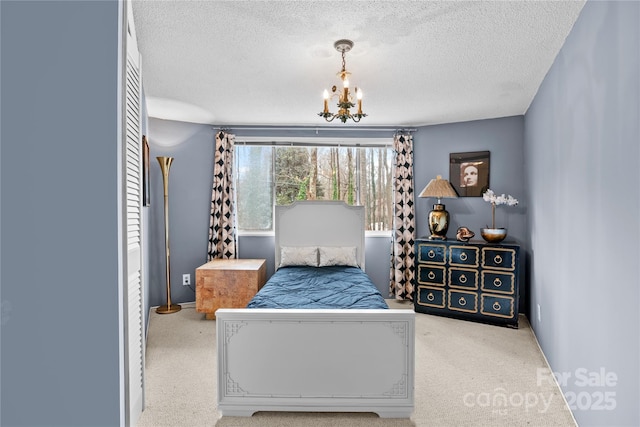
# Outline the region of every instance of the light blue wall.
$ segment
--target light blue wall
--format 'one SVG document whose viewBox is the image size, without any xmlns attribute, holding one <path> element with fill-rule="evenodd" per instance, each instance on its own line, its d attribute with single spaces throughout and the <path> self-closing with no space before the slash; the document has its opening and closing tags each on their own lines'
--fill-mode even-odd
<svg viewBox="0 0 640 427">
<path fill-rule="evenodd" d="M 172 302 L 195 301 L 194 284 L 190 288 L 181 285 L 182 274 L 188 273 L 195 277 L 195 269 L 206 262 L 213 163 L 213 144 L 215 129 L 211 126 L 154 119 L 149 119 L 149 136 L 152 160 L 151 176 L 152 194 L 149 234 L 150 273 L 150 302 L 152 306 L 166 303 L 162 177 L 155 156 L 173 156 L 174 160 L 169 177 L 169 213 Z M 517 208 L 498 209 L 497 221 L 509 228 L 509 240 L 522 244 L 525 240 L 526 202 L 524 197 L 523 151 L 523 116 L 498 119 L 422 127 L 414 133 L 414 170 L 417 193 L 433 177 L 439 173 L 448 179 L 449 153 L 454 152 L 490 150 L 491 154 L 491 187 L 521 198 L 522 202 Z M 453 220 L 448 237 L 453 238 L 458 225 L 465 225 L 475 230 L 479 239 L 479 229 L 492 220 L 490 206 L 480 197 L 445 201 Z M 390 247 L 390 237 L 366 237 L 366 271 L 383 295 L 388 296 Z M 243 258 L 266 258 L 269 277 L 274 271 L 274 237 L 241 236 L 239 240 L 239 256 Z M 239 139 L 243 136 L 314 136 L 315 132 L 304 131 L 258 130 L 240 128 L 233 131 Z M 434 201 L 416 198 L 416 208 L 418 237 L 428 235 L 428 228 L 425 219 Z M 323 136 L 336 137 L 349 136 L 353 137 L 380 136 L 366 131 L 325 131 Z M 383 135 L 392 139 L 392 131 Z M 523 284 L 522 301 L 526 294 Z"/>
<path fill-rule="evenodd" d="M 115 425 L 119 424 L 117 249 L 117 56 L 118 3 L 114 2 L 0 2 L 2 73 L 1 147 L 1 288 L 2 314 L 0 346 L 2 425 Z M 574 412 L 581 425 L 640 425 L 639 393 L 640 325 L 638 310 L 640 180 L 637 173 L 640 140 L 639 49 L 640 6 L 639 2 L 588 2 L 524 119 L 520 117 L 423 127 L 414 134 L 416 191 L 420 190 L 436 173 L 447 177 L 449 152 L 491 150 L 491 188 L 520 198 L 520 207 L 499 209 L 497 218 L 508 227 L 510 236 L 527 248 L 533 326 L 554 371 L 570 376 L 564 391 L 583 398 L 577 406 L 598 400 L 600 392 L 615 392 L 615 411 L 576 407 Z M 152 161 L 152 206 L 148 208 L 149 304 L 164 303 L 164 249 L 161 178 L 155 155 L 175 155 L 170 184 L 171 249 L 174 301 L 194 301 L 194 292 L 180 285 L 181 273 L 192 273 L 206 258 L 213 129 L 205 125 L 149 123 Z M 489 207 L 480 199 L 446 200 L 454 229 L 464 224 L 476 231 L 489 221 Z M 384 287 L 388 256 L 385 239 L 367 240 L 367 266 L 379 287 Z M 598 372 L 602 368 L 618 377 L 615 387 L 580 386 L 575 374 Z M 240 241 L 240 255 L 271 257 L 273 241 L 249 237 Z M 416 199 L 418 235 L 427 234 L 425 217 L 433 201 Z M 178 143 L 170 148 L 160 146 L 168 140 Z M 537 304 L 541 307 L 541 320 L 537 321 Z"/>
<path fill-rule="evenodd" d="M 4 426 L 114 426 L 120 423 L 119 361 L 118 228 L 117 152 L 118 148 L 118 40 L 119 4 L 115 2 L 2 2 L 0 6 L 1 22 L 1 168 L 1 265 L 0 272 L 2 310 L 1 327 L 1 400 L 0 423 Z"/>
<path fill-rule="evenodd" d="M 496 210 L 496 226 L 508 228 L 508 238 L 504 241 L 521 245 L 520 312 L 527 313 L 527 287 L 526 274 L 527 254 L 524 246 L 528 240 L 526 226 L 527 204 L 524 180 L 523 134 L 524 130 L 524 121 L 522 116 L 420 127 L 414 138 L 414 169 L 416 196 L 420 193 L 430 180 L 441 174 L 443 178 L 449 179 L 449 154 L 459 152 L 490 151 L 490 188 L 500 194 L 510 194 L 521 202 L 515 207 L 498 206 Z M 455 239 L 457 227 L 464 226 L 470 228 L 475 234 L 474 240 L 481 240 L 480 229 L 491 224 L 491 205 L 480 197 L 462 197 L 454 199 L 441 199 L 450 215 L 450 226 L 447 235 L 449 239 Z M 417 236 L 429 236 L 427 216 L 436 200 L 416 197 L 416 213 Z"/>
<path fill-rule="evenodd" d="M 523 116 L 514 117 L 421 127 L 414 137 L 414 167 L 416 196 L 437 174 L 449 180 L 449 154 L 459 152 L 490 151 L 490 188 L 500 194 L 509 194 L 519 199 L 520 203 L 515 207 L 498 206 L 496 210 L 496 226 L 508 228 L 508 241 L 522 245 L 526 240 L 526 220 L 527 206 L 524 187 L 523 128 Z M 455 199 L 441 199 L 451 217 L 448 237 L 453 240 L 458 226 L 466 226 L 476 233 L 476 238 L 480 239 L 480 228 L 491 225 L 491 205 L 480 197 L 462 197 Z M 427 216 L 436 200 L 428 198 L 416 198 L 418 236 L 429 236 Z"/>
<path fill-rule="evenodd" d="M 164 201 L 162 174 L 156 156 L 174 157 L 169 173 L 169 236 L 172 303 L 195 301 L 195 269 L 207 261 L 207 249 L 213 166 L 213 130 L 210 126 L 149 119 L 150 173 L 151 201 L 148 208 L 150 220 L 148 224 L 147 232 L 149 263 L 148 279 L 149 285 L 149 306 L 167 304 L 165 270 Z M 182 274 L 191 274 L 192 283 L 190 287 L 182 286 Z M 167 144 L 169 140 L 174 145 L 166 148 L 158 143 Z"/>
<path fill-rule="evenodd" d="M 639 404 L 640 400 L 640 319 L 639 315 L 640 241 L 640 179 L 637 171 L 640 160 L 640 66 L 640 2 L 602 2 L 588 1 L 525 116 L 525 154 L 529 195 L 529 228 L 531 255 L 531 293 L 533 312 L 540 306 L 540 319 L 535 316 L 531 319 L 542 348 L 553 370 L 565 376 L 561 384 L 580 426 L 640 426 Z M 606 386 L 584 384 L 585 373 L 599 379 L 602 371 L 617 378 Z"/>
<path fill-rule="evenodd" d="M 149 120 L 150 155 L 152 159 L 151 176 L 152 196 L 148 237 L 150 266 L 149 277 L 150 306 L 156 306 L 166 303 L 164 226 L 162 176 L 155 156 L 170 156 L 174 158 L 169 177 L 169 211 L 171 286 L 173 303 L 195 301 L 195 269 L 207 261 L 207 248 L 213 165 L 213 149 L 215 129 L 211 126 L 153 119 Z M 374 237 L 366 239 L 366 270 L 385 297 L 388 293 L 390 237 Z M 274 244 L 273 237 L 240 236 L 238 245 L 240 258 L 263 258 L 267 260 L 267 272 L 270 277 L 274 270 Z M 258 131 L 245 128 L 233 130 L 239 138 L 243 136 L 313 136 L 316 132 L 302 131 L 262 130 Z M 356 137 L 372 136 L 370 131 L 350 132 L 326 131 L 323 136 L 332 137 L 341 137 L 345 135 Z M 192 287 L 182 286 L 182 276 L 185 272 L 192 275 Z M 391 139 L 392 131 L 385 134 Z"/>
</svg>

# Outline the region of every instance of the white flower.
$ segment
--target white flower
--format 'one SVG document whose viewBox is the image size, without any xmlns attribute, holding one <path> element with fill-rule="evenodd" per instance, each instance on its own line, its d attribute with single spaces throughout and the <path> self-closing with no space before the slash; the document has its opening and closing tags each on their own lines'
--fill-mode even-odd
<svg viewBox="0 0 640 427">
<path fill-rule="evenodd" d="M 491 189 L 489 189 L 484 193 L 483 194 L 483 199 L 488 202 L 490 202 L 493 204 L 495 203 L 496 197 L 494 193 Z"/>
<path fill-rule="evenodd" d="M 518 200 L 510 195 L 505 195 L 504 193 L 498 196 L 489 188 L 483 195 L 483 199 L 488 202 L 494 205 L 500 205 L 505 204 L 509 206 L 514 206 L 518 204 Z"/>
<path fill-rule="evenodd" d="M 505 203 L 506 204 L 509 206 L 514 206 L 518 204 L 518 200 L 514 198 L 510 195 L 508 195 L 506 200 Z"/>
<path fill-rule="evenodd" d="M 504 193 L 498 196 L 489 188 L 483 195 L 484 200 L 491 203 L 492 207 L 492 228 L 496 228 L 495 225 L 495 206 L 505 204 L 509 206 L 514 206 L 518 204 L 518 200 L 510 195 L 505 195 Z"/>
</svg>

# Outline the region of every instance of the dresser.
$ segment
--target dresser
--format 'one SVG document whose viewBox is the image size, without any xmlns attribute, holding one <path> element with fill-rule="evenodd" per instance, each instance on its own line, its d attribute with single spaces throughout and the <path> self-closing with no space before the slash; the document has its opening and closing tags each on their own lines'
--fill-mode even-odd
<svg viewBox="0 0 640 427">
<path fill-rule="evenodd" d="M 510 244 L 487 244 L 483 242 L 462 242 L 450 240 L 445 241 L 418 239 L 416 243 L 416 279 L 414 301 L 415 311 L 504 326 L 518 328 L 519 301 L 520 249 L 518 245 Z"/>
<path fill-rule="evenodd" d="M 244 308 L 253 297 L 262 287 L 266 281 L 266 261 L 262 259 L 215 259 L 197 268 L 195 272 L 196 282 L 196 311 L 205 313 L 206 319 L 215 319 L 215 311 L 219 308 Z"/>
</svg>

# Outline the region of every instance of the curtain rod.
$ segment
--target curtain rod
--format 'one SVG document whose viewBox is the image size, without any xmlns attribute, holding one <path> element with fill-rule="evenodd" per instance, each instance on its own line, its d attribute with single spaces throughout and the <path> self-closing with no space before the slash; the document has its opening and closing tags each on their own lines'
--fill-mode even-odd
<svg viewBox="0 0 640 427">
<path fill-rule="evenodd" d="M 359 127 L 355 128 L 351 127 L 311 127 L 307 126 L 293 127 L 229 127 L 222 126 L 218 127 L 213 127 L 213 129 L 218 130 L 284 130 L 293 131 L 297 130 L 306 131 L 313 131 L 317 132 L 326 130 L 331 131 L 335 130 L 340 131 L 362 131 L 385 132 L 415 132 L 418 130 L 414 128 L 386 128 L 364 127 Z"/>
<path fill-rule="evenodd" d="M 371 144 L 355 143 L 351 144 L 347 143 L 329 143 L 313 144 L 309 142 L 281 141 L 244 141 L 241 136 L 240 139 L 235 142 L 236 145 L 248 146 L 283 147 L 305 147 L 328 148 L 340 147 L 351 148 L 387 148 L 391 146 L 391 143 L 383 144 Z"/>
</svg>

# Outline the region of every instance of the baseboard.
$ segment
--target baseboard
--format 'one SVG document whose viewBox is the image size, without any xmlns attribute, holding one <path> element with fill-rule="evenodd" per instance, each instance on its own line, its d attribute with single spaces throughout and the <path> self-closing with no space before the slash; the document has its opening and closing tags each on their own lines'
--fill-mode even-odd
<svg viewBox="0 0 640 427">
<path fill-rule="evenodd" d="M 553 373 L 553 371 L 543 350 L 541 347 L 534 330 L 532 326 L 531 327 L 531 322 L 529 322 L 530 326 L 530 330 L 533 336 L 535 342 L 543 358 L 545 364 L 549 370 Z M 557 376 L 553 375 L 553 381 L 560 391 L 561 396 L 564 402 L 566 407 L 570 408 L 565 396 L 562 388 L 558 382 L 556 377 Z M 575 426 L 579 426 L 572 411 L 569 409 L 569 411 L 574 422 Z"/>
</svg>

